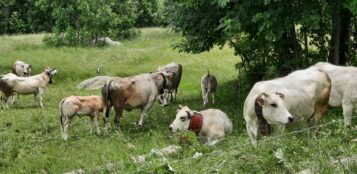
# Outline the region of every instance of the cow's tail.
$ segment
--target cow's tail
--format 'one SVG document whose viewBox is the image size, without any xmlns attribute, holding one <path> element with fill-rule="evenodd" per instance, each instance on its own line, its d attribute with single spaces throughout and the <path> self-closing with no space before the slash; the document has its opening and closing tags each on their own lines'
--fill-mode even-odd
<svg viewBox="0 0 357 174">
<path fill-rule="evenodd" d="M 111 79 L 109 82 L 105 83 L 105 84 L 102 89 L 102 97 L 104 106 L 105 122 L 107 121 L 109 117 L 111 104 L 110 105 L 109 91 L 112 81 Z"/>
<path fill-rule="evenodd" d="M 177 83 L 176 92 L 177 94 L 177 90 L 179 86 L 181 80 L 183 69 L 182 70 L 182 66 L 183 65 L 179 64 L 178 72 L 179 70 L 178 74 L 179 72 L 178 76 L 178 80 Z"/>
<path fill-rule="evenodd" d="M 60 120 L 61 128 L 61 132 L 63 132 L 64 128 L 64 122 L 66 118 L 65 117 L 63 113 L 63 108 L 62 110 L 63 106 L 63 102 L 64 103 L 66 99 L 62 99 L 62 101 L 61 101 L 59 106 L 60 114 Z"/>
</svg>

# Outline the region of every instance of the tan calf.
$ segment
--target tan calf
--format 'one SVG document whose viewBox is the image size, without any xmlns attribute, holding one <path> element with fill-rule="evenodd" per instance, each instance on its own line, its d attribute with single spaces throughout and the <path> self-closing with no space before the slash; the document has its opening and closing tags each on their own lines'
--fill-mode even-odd
<svg viewBox="0 0 357 174">
<path fill-rule="evenodd" d="M 70 123 L 76 115 L 80 117 L 83 116 L 89 116 L 91 119 L 91 124 L 92 124 L 90 132 L 92 133 L 94 126 L 96 127 L 98 135 L 100 133 L 99 126 L 99 121 L 100 113 L 98 113 L 103 111 L 103 101 L 101 96 L 71 96 L 63 99 L 62 100 L 59 106 L 59 109 L 61 114 L 60 118 L 61 124 L 61 132 L 62 138 L 63 140 L 67 140 L 68 136 L 67 132 L 70 125 Z"/>
</svg>

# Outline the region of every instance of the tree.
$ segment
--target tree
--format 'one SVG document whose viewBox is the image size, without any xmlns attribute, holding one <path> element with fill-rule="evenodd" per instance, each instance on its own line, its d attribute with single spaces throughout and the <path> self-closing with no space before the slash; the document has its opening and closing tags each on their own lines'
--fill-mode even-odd
<svg viewBox="0 0 357 174">
<path fill-rule="evenodd" d="M 307 1 L 303 0 L 259 0 L 255 1 L 237 0 L 217 0 L 210 2 L 202 0 L 169 0 L 169 20 L 175 31 L 180 33 L 184 36 L 183 40 L 174 46 L 181 51 L 195 53 L 199 53 L 204 51 L 208 51 L 215 45 L 221 46 L 228 44 L 235 49 L 235 53 L 241 57 L 242 61 L 237 67 L 245 72 L 249 79 L 254 82 L 269 77 L 277 75 L 283 75 L 301 67 L 305 67 L 320 60 L 327 60 L 331 47 L 328 47 L 329 43 L 329 37 L 332 31 L 332 13 L 335 9 L 331 0 L 311 0 Z M 347 34 L 342 41 L 345 44 L 350 42 L 350 38 Z M 350 17 L 355 19 L 355 14 Z M 349 51 L 341 51 L 346 54 Z M 343 28 L 351 27 L 347 25 Z M 354 40 L 352 44 L 357 42 Z"/>
</svg>

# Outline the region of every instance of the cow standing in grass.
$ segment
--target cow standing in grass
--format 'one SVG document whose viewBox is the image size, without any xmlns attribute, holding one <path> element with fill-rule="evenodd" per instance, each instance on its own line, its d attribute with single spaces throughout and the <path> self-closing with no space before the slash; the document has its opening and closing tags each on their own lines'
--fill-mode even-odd
<svg viewBox="0 0 357 174">
<path fill-rule="evenodd" d="M 31 67 L 32 67 L 31 65 L 26 63 L 22 61 L 17 60 L 13 65 L 12 70 L 14 75 L 15 73 L 18 76 L 22 77 L 26 77 L 31 76 Z"/>
<path fill-rule="evenodd" d="M 161 72 L 151 73 L 142 74 L 130 77 L 122 78 L 117 77 L 113 79 L 106 83 L 102 89 L 102 95 L 104 100 L 105 110 L 105 114 L 104 121 L 107 128 L 110 110 L 111 106 L 113 106 L 116 113 L 114 121 L 116 126 L 120 131 L 120 119 L 122 115 L 124 109 L 129 111 L 137 108 L 141 109 L 141 117 L 138 125 L 142 126 L 144 121 L 145 116 L 156 100 L 158 95 L 163 93 L 165 88 L 171 85 L 171 82 L 173 75 L 172 73 Z"/>
<path fill-rule="evenodd" d="M 4 94 L 5 101 L 7 104 L 9 100 L 12 96 L 12 103 L 14 99 L 14 94 L 21 95 L 25 95 L 34 94 L 34 101 L 35 107 L 37 104 L 37 98 L 39 98 L 40 104 L 40 105 L 43 109 L 43 95 L 47 84 L 51 84 L 53 76 L 57 73 L 57 70 L 53 68 L 47 67 L 44 71 L 43 73 L 36 75 L 28 77 L 19 77 L 11 73 L 3 76 L 1 76 L 0 83 L 0 89 Z"/>
<path fill-rule="evenodd" d="M 308 69 L 296 71 L 284 77 L 256 83 L 245 100 L 243 112 L 247 131 L 253 145 L 257 145 L 257 139 L 262 135 L 266 135 L 270 134 L 270 125 L 278 132 L 275 133 L 281 133 L 285 125 L 289 123 L 305 120 L 315 121 L 320 120 L 327 109 L 331 86 L 331 82 L 329 77 L 326 73 L 314 68 L 308 68 Z"/>
<path fill-rule="evenodd" d="M 342 66 L 338 66 L 325 62 L 319 62 L 313 66 L 324 71 L 328 74 L 331 79 L 332 86 L 331 93 L 329 101 L 329 105 L 336 107 L 342 105 L 343 110 L 344 122 L 346 126 L 351 125 L 352 119 L 352 114 L 355 113 L 357 114 L 357 67 L 349 66 L 348 67 Z"/>
<path fill-rule="evenodd" d="M 67 141 L 68 135 L 68 129 L 72 120 L 73 120 L 76 115 L 80 117 L 83 116 L 89 116 L 91 120 L 91 127 L 90 132 L 92 133 L 94 127 L 96 127 L 97 132 L 98 134 L 100 133 L 99 124 L 99 120 L 100 114 L 103 110 L 103 100 L 101 96 L 70 96 L 61 100 L 59 107 L 60 112 L 61 116 L 60 115 L 61 131 L 62 139 Z"/>
<path fill-rule="evenodd" d="M 201 88 L 202 92 L 203 104 L 204 106 L 208 104 L 208 95 L 211 94 L 212 94 L 212 99 L 213 105 L 215 102 L 215 93 L 217 89 L 217 80 L 215 76 L 209 73 L 209 70 L 201 79 Z"/>
<path fill-rule="evenodd" d="M 160 104 L 164 106 L 168 105 L 168 101 L 176 101 L 176 97 L 178 90 L 179 85 L 181 80 L 182 74 L 182 65 L 174 62 L 171 63 L 166 65 L 162 67 L 158 67 L 157 70 L 157 72 L 162 72 L 171 73 L 173 74 L 172 81 L 170 86 L 167 86 L 167 89 L 165 89 L 163 94 L 161 94 L 158 96 Z"/>
</svg>

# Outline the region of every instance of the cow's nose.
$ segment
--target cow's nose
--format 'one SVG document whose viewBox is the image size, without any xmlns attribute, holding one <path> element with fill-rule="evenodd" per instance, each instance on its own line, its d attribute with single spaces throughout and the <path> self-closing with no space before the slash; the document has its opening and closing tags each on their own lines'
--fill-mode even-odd
<svg viewBox="0 0 357 174">
<path fill-rule="evenodd" d="M 169 130 L 172 131 L 172 127 L 170 126 L 169 125 Z"/>
<path fill-rule="evenodd" d="M 294 121 L 294 118 L 292 117 L 288 117 L 288 119 L 290 123 Z"/>
</svg>

